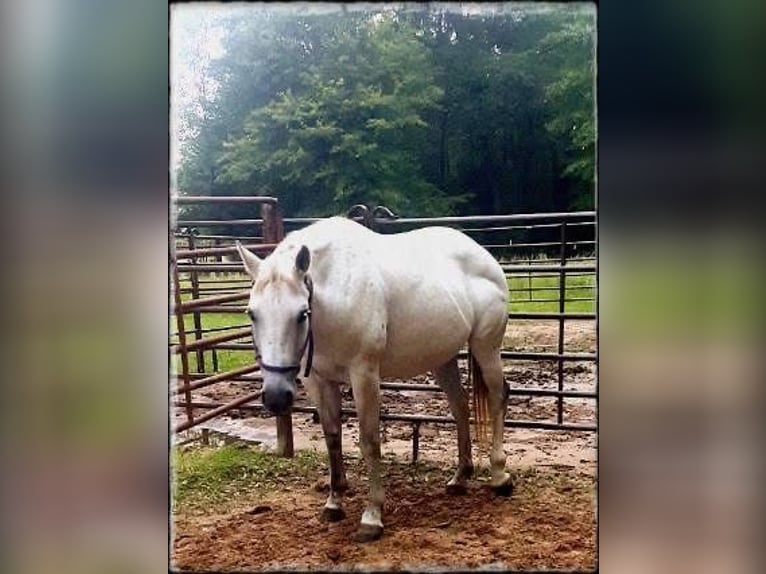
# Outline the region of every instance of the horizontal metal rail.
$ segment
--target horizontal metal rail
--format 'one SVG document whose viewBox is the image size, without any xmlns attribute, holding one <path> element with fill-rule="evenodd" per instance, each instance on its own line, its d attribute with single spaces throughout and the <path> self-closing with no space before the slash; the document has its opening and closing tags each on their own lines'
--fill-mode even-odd
<svg viewBox="0 0 766 574">
<path fill-rule="evenodd" d="M 215 264 L 199 263 L 195 264 L 187 263 L 178 263 L 178 268 L 179 272 L 219 272 L 217 271 L 225 272 L 227 271 L 236 273 L 237 272 L 245 272 L 242 262 L 234 264 Z"/>
<path fill-rule="evenodd" d="M 241 203 L 278 204 L 277 198 L 269 196 L 193 196 L 177 195 L 170 198 L 177 204 L 217 203 Z"/>
<path fill-rule="evenodd" d="M 249 382 L 247 383 L 256 382 L 262 382 L 262 377 L 259 373 L 255 375 L 241 375 L 228 378 L 227 381 L 236 382 Z M 216 373 L 190 373 L 189 375 L 190 379 L 199 379 L 211 376 Z M 177 373 L 174 377 L 177 379 L 181 379 L 181 375 Z"/>
<path fill-rule="evenodd" d="M 558 284 L 553 286 L 542 286 L 526 287 L 522 286 L 516 287 L 509 287 L 509 293 L 539 291 L 554 291 L 558 292 L 559 288 Z M 597 285 L 596 284 L 578 285 L 565 286 L 566 291 L 583 290 L 594 289 Z"/>
<path fill-rule="evenodd" d="M 316 217 L 296 217 L 292 218 L 286 217 L 282 219 L 284 224 L 309 224 L 321 221 L 326 218 Z"/>
<path fill-rule="evenodd" d="M 511 258 L 506 258 L 505 262 L 500 264 L 508 264 L 519 265 L 523 264 L 530 265 L 560 264 L 560 258 L 519 257 L 515 256 Z M 597 257 L 582 257 L 578 256 L 578 257 L 569 258 L 567 261 L 569 265 L 576 264 L 593 262 L 597 261 Z"/>
<path fill-rule="evenodd" d="M 259 365 L 255 364 L 224 372 L 198 379 L 192 382 L 188 386 L 189 390 L 195 390 L 226 380 L 230 378 L 248 374 L 253 372 L 259 369 Z M 179 394 L 185 391 L 185 387 L 179 386 L 171 391 L 172 394 Z"/>
<path fill-rule="evenodd" d="M 176 223 L 176 229 L 180 227 L 199 227 L 222 226 L 234 226 L 257 225 L 263 225 L 263 219 L 231 219 L 229 220 L 178 220 Z"/>
<path fill-rule="evenodd" d="M 222 351 L 253 351 L 253 345 L 250 343 L 224 343 L 222 344 L 216 345 L 215 349 Z"/>
<path fill-rule="evenodd" d="M 539 272 L 541 273 L 533 272 L 532 277 L 536 279 L 547 278 L 560 278 L 560 273 Z M 584 272 L 577 272 L 566 273 L 568 277 L 592 277 L 596 274 L 594 271 Z M 506 272 L 507 279 L 513 275 L 515 279 L 528 279 L 530 276 L 529 272 L 523 272 L 518 273 L 512 273 Z M 523 273 L 523 275 L 519 274 Z"/>
<path fill-rule="evenodd" d="M 252 335 L 251 328 L 246 328 L 224 335 L 214 337 L 199 339 L 191 343 L 187 343 L 185 347 L 180 345 L 171 345 L 171 351 L 176 354 L 186 351 L 190 351 L 209 348 L 223 342 L 249 337 Z"/>
<path fill-rule="evenodd" d="M 508 390 L 511 395 L 520 396 L 557 397 L 561 396 L 567 398 L 583 398 L 594 399 L 598 397 L 595 392 L 579 391 L 560 391 L 553 389 L 541 389 L 537 388 L 529 389 L 521 387 L 513 387 Z M 386 390 L 406 391 L 429 392 L 443 392 L 439 385 L 427 384 L 394 383 L 380 382 L 380 388 Z"/>
<path fill-rule="evenodd" d="M 501 351 L 501 357 L 505 359 L 535 360 L 588 361 L 597 362 L 597 353 L 545 353 L 525 352 Z"/>
<path fill-rule="evenodd" d="M 249 377 L 243 377 L 259 368 L 256 364 L 246 367 L 222 373 L 213 374 L 209 373 L 190 373 L 196 380 L 190 384 L 190 390 L 196 390 L 224 380 L 239 380 L 253 382 L 262 382 L 262 375 L 256 375 Z M 509 392 L 512 396 L 556 397 L 592 399 L 597 399 L 597 393 L 586 391 L 560 391 L 553 389 L 548 389 L 517 387 L 510 387 Z M 431 384 L 404 383 L 388 382 L 382 381 L 380 385 L 381 390 L 427 392 L 443 393 L 443 389 L 437 385 Z M 171 392 L 175 395 L 180 394 L 185 389 L 179 386 Z"/>
<path fill-rule="evenodd" d="M 511 304 L 534 303 L 559 303 L 558 297 L 553 299 L 518 299 L 511 301 Z M 595 297 L 586 297 L 584 298 L 570 298 L 564 299 L 564 302 L 589 302 L 595 301 Z"/>
<path fill-rule="evenodd" d="M 245 241 L 264 240 L 263 236 L 239 235 L 227 235 L 205 234 L 193 234 L 196 239 L 206 240 L 210 239 L 219 240 L 236 240 Z M 190 235 L 188 232 L 176 231 L 175 234 L 178 238 L 185 238 Z"/>
<path fill-rule="evenodd" d="M 249 299 L 250 295 L 248 292 L 241 292 L 233 294 L 227 294 L 218 296 L 187 300 L 182 302 L 180 306 L 180 311 L 186 313 L 200 308 L 227 302 L 235 302 Z"/>
<path fill-rule="evenodd" d="M 191 288 L 183 288 L 179 290 L 183 294 L 193 293 L 206 294 L 218 294 L 222 295 L 229 294 L 241 293 L 243 289 L 244 285 L 240 286 L 224 287 L 200 287 L 197 289 Z M 519 289 L 523 291 L 525 289 Z"/>
<path fill-rule="evenodd" d="M 532 352 L 501 351 L 501 359 L 508 359 L 530 360 L 571 361 L 597 361 L 597 353 L 554 353 Z M 464 359 L 468 357 L 468 351 L 462 351 L 457 354 L 458 358 Z"/>
<path fill-rule="evenodd" d="M 482 244 L 483 247 L 488 248 L 529 248 L 552 247 L 559 247 L 561 242 L 540 242 L 538 243 L 518 243 L 496 244 Z M 573 241 L 571 242 L 567 242 L 567 246 L 586 245 L 595 245 L 596 241 Z"/>
<path fill-rule="evenodd" d="M 252 282 L 252 278 L 248 277 L 237 278 L 215 279 L 208 279 L 200 278 L 198 281 L 199 284 L 203 284 L 207 285 L 212 284 L 224 284 L 239 283 L 243 283 L 247 284 Z M 243 268 L 243 274 L 245 273 Z"/>
<path fill-rule="evenodd" d="M 199 256 L 204 256 L 220 254 L 229 254 L 238 253 L 238 250 L 236 246 L 232 246 L 228 247 L 206 247 L 191 249 L 179 250 L 175 253 L 178 260 L 186 258 L 193 258 Z M 262 244 L 254 244 L 242 245 L 247 249 L 255 252 L 266 251 L 273 251 L 277 244 Z"/>
<path fill-rule="evenodd" d="M 514 273 L 545 272 L 596 272 L 597 268 L 595 265 L 552 265 L 542 264 L 540 265 L 501 265 L 506 274 Z"/>
<path fill-rule="evenodd" d="M 514 396 L 552 397 L 555 398 L 561 397 L 568 398 L 598 399 L 597 392 L 579 391 L 560 391 L 553 389 L 540 389 L 510 388 L 509 393 Z"/>
<path fill-rule="evenodd" d="M 174 433 L 179 433 L 236 408 L 241 408 L 246 403 L 255 399 L 260 396 L 260 390 L 243 396 L 228 403 L 220 404 L 201 416 L 186 421 L 176 426 L 173 430 Z M 195 407 L 192 402 L 192 408 L 206 408 L 204 407 Z"/>
<path fill-rule="evenodd" d="M 213 306 L 203 307 L 195 311 L 196 313 L 213 314 L 227 313 L 238 314 L 244 313 L 246 310 L 246 306 Z"/>
<path fill-rule="evenodd" d="M 249 401 L 239 399 L 228 403 L 222 403 L 210 401 L 192 401 L 191 407 L 201 409 L 214 409 L 216 415 L 210 416 L 211 411 L 193 420 L 197 424 L 234 408 L 263 412 L 267 410 L 260 404 L 245 404 Z M 597 430 L 596 425 L 584 425 L 567 423 L 561 424 L 544 421 L 527 421 L 506 419 L 503 424 L 507 428 L 526 428 L 546 430 L 562 430 L 592 432 Z M 454 418 L 444 416 L 422 415 L 392 414 L 380 412 L 380 420 L 419 423 L 456 424 Z M 295 406 L 291 411 L 300 413 L 315 414 L 318 410 L 314 407 L 305 407 Z M 341 414 L 357 417 L 355 410 L 351 409 L 341 409 Z M 184 401 L 175 401 L 173 406 L 187 406 Z M 253 393 L 246 397 L 251 400 L 257 397 L 259 393 Z M 189 425 L 174 432 L 179 432 L 194 425 Z M 468 422 L 474 422 L 472 417 Z"/>
<path fill-rule="evenodd" d="M 462 231 L 468 233 L 472 232 L 493 231 L 527 230 L 542 228 L 552 228 L 561 227 L 562 223 L 545 223 L 541 224 L 513 225 L 487 227 L 466 228 L 462 227 L 458 228 Z M 596 220 L 590 220 L 592 221 L 572 222 L 567 222 L 567 227 L 580 226 L 596 226 Z"/>
<path fill-rule="evenodd" d="M 530 214 L 497 215 L 491 216 L 459 216 L 437 217 L 411 218 L 397 218 L 393 219 L 385 218 L 374 218 L 375 224 L 389 225 L 394 224 L 460 223 L 471 222 L 496 222 L 542 220 L 554 218 L 563 221 L 569 221 L 596 216 L 596 211 L 584 211 L 580 212 L 557 212 Z"/>
<path fill-rule="evenodd" d="M 244 328 L 249 326 L 245 324 L 238 324 L 240 325 L 235 325 L 215 327 L 203 328 L 199 330 L 195 330 L 195 332 L 204 333 L 208 333 L 224 331 L 235 329 L 239 329 Z M 177 332 L 170 333 L 170 338 L 179 336 Z"/>
<path fill-rule="evenodd" d="M 596 320 L 596 313 L 584 313 L 568 312 L 564 313 L 552 312 L 508 312 L 508 319 L 529 320 L 557 320 L 561 319 L 570 320 Z"/>
</svg>

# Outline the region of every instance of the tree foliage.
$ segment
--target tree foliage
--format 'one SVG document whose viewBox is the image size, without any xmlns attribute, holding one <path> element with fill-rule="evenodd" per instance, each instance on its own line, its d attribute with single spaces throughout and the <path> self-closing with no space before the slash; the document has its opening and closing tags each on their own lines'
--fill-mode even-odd
<svg viewBox="0 0 766 574">
<path fill-rule="evenodd" d="M 402 214 L 497 213 L 562 210 L 593 206 L 595 151 L 593 12 L 567 5 L 559 10 L 520 10 L 492 15 L 465 15 L 444 11 L 396 11 L 292 15 L 273 10 L 238 10 L 217 22 L 224 31 L 224 53 L 203 70 L 215 92 L 203 95 L 188 118 L 177 182 L 181 194 L 219 195 L 268 193 L 277 196 L 289 215 L 323 215 L 342 212 L 355 203 L 383 204 Z M 211 207 L 198 206 L 199 215 Z"/>
</svg>

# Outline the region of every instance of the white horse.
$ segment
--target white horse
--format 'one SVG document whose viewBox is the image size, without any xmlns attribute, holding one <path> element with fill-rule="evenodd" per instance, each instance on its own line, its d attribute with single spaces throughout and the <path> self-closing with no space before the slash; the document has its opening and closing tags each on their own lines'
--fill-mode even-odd
<svg viewBox="0 0 766 574">
<path fill-rule="evenodd" d="M 457 355 L 465 343 L 469 343 L 477 431 L 484 437 L 488 412 L 492 428 L 491 485 L 499 495 L 511 494 L 511 478 L 505 470 L 506 456 L 502 445 L 507 398 L 500 353 L 507 320 L 507 286 L 503 269 L 486 250 L 464 234 L 450 228 L 434 227 L 391 235 L 380 235 L 351 220 L 334 216 L 288 235 L 269 257 L 262 259 L 237 244 L 246 269 L 254 281 L 247 310 L 253 324 L 253 339 L 263 373 L 262 403 L 275 415 L 289 412 L 294 397 L 296 377 L 303 368 L 306 388 L 317 406 L 329 454 L 330 492 L 321 516 L 326 521 L 342 520 L 341 495 L 347 486 L 341 448 L 341 383 L 350 381 L 360 426 L 360 447 L 368 466 L 370 493 L 355 540 L 372 541 L 382 536 L 384 492 L 380 474 L 379 383 L 382 377 L 410 377 L 432 369 L 439 385 L 445 392 L 457 426 L 459 459 L 457 471 L 446 487 L 450 494 L 461 494 L 473 472 L 467 396 L 460 382 Z"/>
</svg>

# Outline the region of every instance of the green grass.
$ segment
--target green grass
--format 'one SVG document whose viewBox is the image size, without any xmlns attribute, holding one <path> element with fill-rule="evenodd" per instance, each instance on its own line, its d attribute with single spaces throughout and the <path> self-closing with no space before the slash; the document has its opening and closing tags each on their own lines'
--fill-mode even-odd
<svg viewBox="0 0 766 574">
<path fill-rule="evenodd" d="M 249 326 L 249 321 L 245 314 L 238 312 L 231 313 L 200 313 L 201 327 L 205 329 L 214 329 L 234 326 L 238 328 Z M 216 352 L 219 372 L 231 370 L 254 364 L 253 350 L 238 351 L 225 350 Z M 215 283 L 216 287 L 248 291 L 249 285 L 245 283 L 235 283 L 225 280 L 220 283 Z M 183 317 L 188 340 L 193 340 L 194 318 L 192 314 L 188 314 Z M 213 372 L 212 350 L 204 353 L 205 372 Z M 196 353 L 190 353 L 189 358 L 189 367 L 192 372 L 197 372 L 197 362 Z M 175 316 L 170 316 L 170 330 L 173 334 L 177 331 Z M 225 334 L 225 330 L 208 333 L 203 333 L 203 337 L 208 337 Z M 190 288 L 192 284 L 187 280 L 181 280 L 181 287 L 185 289 Z M 191 293 L 182 293 L 181 300 L 188 300 L 192 298 Z M 181 367 L 180 357 L 176 357 L 176 370 L 180 373 Z M 233 279 L 247 278 L 244 274 L 230 275 Z M 217 294 L 203 293 L 200 297 L 210 297 Z M 247 342 L 247 338 L 239 341 L 230 341 L 234 343 Z M 206 280 L 211 277 L 203 276 Z M 211 284 L 202 284 L 206 286 Z"/>
<path fill-rule="evenodd" d="M 255 501 L 272 491 L 283 487 L 290 482 L 305 482 L 305 476 L 326 469 L 325 454 L 311 450 L 298 451 L 292 460 L 243 444 L 218 447 L 196 446 L 192 448 L 172 448 L 171 461 L 173 471 L 172 496 L 174 508 L 181 511 L 215 508 L 225 509 L 230 502 Z"/>
<path fill-rule="evenodd" d="M 533 274 L 530 278 L 525 276 L 515 275 L 508 278 L 509 289 L 513 289 L 509 294 L 509 312 L 559 312 L 559 291 L 560 281 L 559 277 L 540 277 Z M 566 290 L 565 299 L 595 299 L 595 275 L 575 276 L 566 275 Z M 595 300 L 587 301 L 570 301 L 565 303 L 565 312 L 595 312 Z M 534 299 L 554 300 L 547 302 L 538 302 Z"/>
<path fill-rule="evenodd" d="M 218 371 L 222 372 L 246 366 L 254 363 L 254 356 L 252 348 L 247 350 L 216 350 L 218 366 Z M 232 326 L 243 327 L 248 326 L 248 318 L 241 313 L 202 313 L 201 317 L 202 329 Z M 193 320 L 192 315 L 185 315 L 185 324 L 187 331 L 187 341 L 193 341 Z M 212 372 L 212 350 L 206 350 L 204 360 L 205 372 Z M 197 372 L 197 354 L 193 352 L 189 354 L 189 367 L 192 372 Z M 219 331 L 208 333 L 203 333 L 203 337 L 209 337 L 224 334 L 228 331 Z M 171 332 L 176 332 L 175 318 L 171 316 Z M 179 372 L 181 368 L 180 357 L 176 356 L 176 366 Z M 230 342 L 234 343 L 246 342 L 247 338 Z"/>
<path fill-rule="evenodd" d="M 510 292 L 509 312 L 557 312 L 559 308 L 558 298 L 559 294 L 559 277 L 540 277 L 533 274 L 531 279 L 520 274 L 508 278 L 509 288 L 515 290 Z M 254 358 L 252 350 L 216 351 L 219 372 L 231 370 L 253 364 Z M 595 276 L 566 276 L 566 298 L 595 298 Z M 201 313 L 201 321 L 203 329 L 231 326 L 248 326 L 248 320 L 244 313 Z M 565 312 L 595 312 L 595 301 L 573 301 L 565 303 Z M 205 372 L 212 372 L 212 351 L 205 351 Z M 185 315 L 185 325 L 187 332 L 193 330 L 193 315 Z M 244 291 L 248 289 L 248 284 L 224 283 L 220 286 L 231 286 Z M 190 371 L 196 372 L 196 354 L 189 354 Z M 176 332 L 175 317 L 170 317 L 170 332 Z M 549 302 L 536 302 L 529 299 L 549 299 L 554 300 Z M 176 357 L 177 371 L 181 370 L 180 357 Z M 202 335 L 212 336 L 226 332 L 221 331 Z M 191 298 L 190 294 L 185 293 L 181 296 L 185 300 Z M 182 286 L 189 287 L 188 281 L 183 281 Z"/>
<path fill-rule="evenodd" d="M 173 513 L 187 513 L 207 515 L 230 512 L 235 509 L 259 504 L 273 493 L 284 490 L 305 490 L 318 480 L 322 481 L 328 472 L 327 458 L 324 450 L 298 450 L 292 459 L 280 457 L 241 442 L 222 446 L 174 447 L 171 452 L 173 476 L 171 492 Z M 555 471 L 544 471 L 531 467 L 522 467 L 511 470 L 514 482 L 522 486 L 514 496 L 518 498 L 535 497 L 541 489 L 556 488 L 566 489 L 569 494 L 586 493 L 592 491 L 592 482 L 573 480 L 572 474 Z M 425 461 L 405 462 L 392 453 L 386 453 L 382 458 L 381 470 L 384 480 L 391 480 L 397 477 L 407 479 L 416 484 L 445 484 L 452 475 L 453 467 Z M 367 476 L 367 465 L 360 456 L 347 455 L 345 462 L 349 477 L 354 483 Z M 473 478 L 480 483 L 488 483 L 491 473 L 488 464 L 478 464 Z"/>
</svg>

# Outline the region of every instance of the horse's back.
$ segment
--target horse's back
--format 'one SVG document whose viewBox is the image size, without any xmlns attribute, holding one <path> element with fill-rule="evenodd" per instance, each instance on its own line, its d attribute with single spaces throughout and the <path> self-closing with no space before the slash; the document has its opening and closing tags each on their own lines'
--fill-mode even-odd
<svg viewBox="0 0 766 574">
<path fill-rule="evenodd" d="M 450 359 L 467 341 L 476 336 L 501 338 L 506 319 L 507 288 L 503 271 L 495 259 L 482 247 L 461 232 L 445 227 L 433 227 L 395 235 L 379 236 L 380 268 L 384 280 L 387 299 L 389 332 L 388 353 L 390 368 L 385 369 L 396 375 L 405 376 L 434 368 Z M 397 366 L 408 367 L 397 371 Z"/>
<path fill-rule="evenodd" d="M 453 271 L 458 271 L 462 277 L 470 279 L 483 279 L 497 285 L 504 292 L 505 278 L 501 267 L 488 251 L 462 232 L 446 227 L 430 227 L 394 235 L 384 236 L 386 241 L 390 242 L 394 251 L 402 251 L 403 255 L 399 260 L 400 265 L 415 267 L 423 273 L 439 275 Z"/>
<path fill-rule="evenodd" d="M 328 327 L 325 338 L 333 341 L 333 354 L 337 360 L 349 349 L 358 348 L 363 354 L 371 351 L 359 348 L 359 341 L 379 341 L 380 375 L 406 377 L 436 368 L 453 357 L 467 341 L 486 332 L 496 338 L 505 325 L 507 292 L 504 273 L 495 259 L 482 247 L 461 232 L 443 227 L 433 227 L 389 235 L 375 233 L 355 222 L 342 218 L 330 218 L 288 235 L 278 251 L 295 251 L 305 244 L 312 252 L 311 272 L 327 312 L 322 315 Z"/>
</svg>

